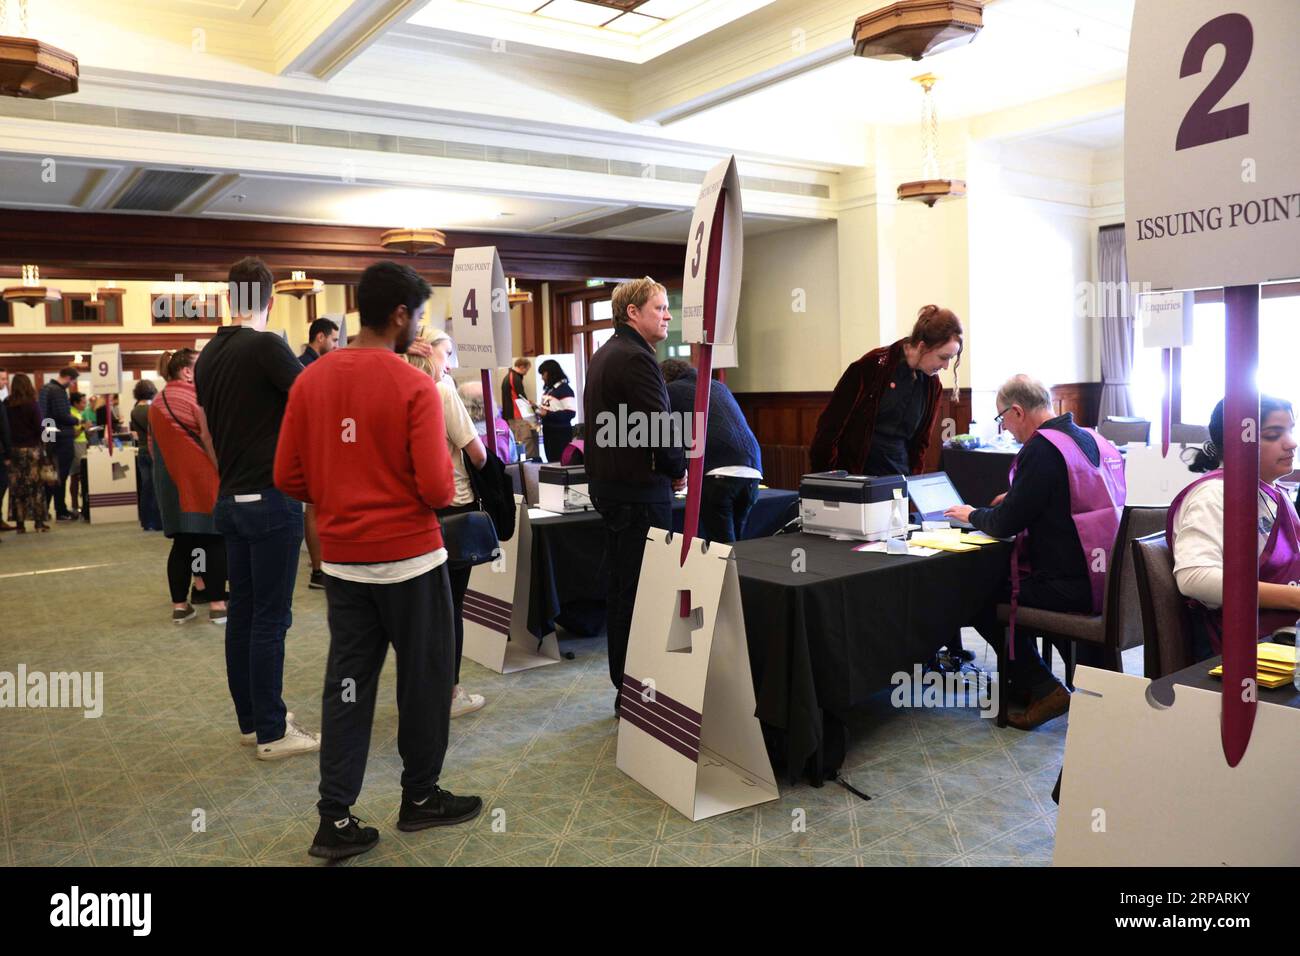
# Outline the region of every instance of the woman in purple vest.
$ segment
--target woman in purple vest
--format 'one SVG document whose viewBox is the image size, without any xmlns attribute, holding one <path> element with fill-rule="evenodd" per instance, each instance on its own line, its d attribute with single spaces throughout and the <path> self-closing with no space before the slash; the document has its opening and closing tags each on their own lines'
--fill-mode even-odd
<svg viewBox="0 0 1300 956">
<path fill-rule="evenodd" d="M 1009 490 L 994 507 L 974 509 L 966 505 L 950 507 L 946 513 L 998 538 L 1016 536 L 1010 580 L 1002 592 L 995 594 L 973 625 L 995 649 L 1004 641 L 995 613 L 999 603 L 1081 614 L 1100 614 L 1105 570 L 1114 544 L 1125 494 L 1122 457 L 1113 445 L 1094 431 L 1077 426 L 1070 413 L 1054 416 L 1049 390 L 1029 376 L 1017 375 L 1008 380 L 997 393 L 998 419 L 1023 446 L 1011 469 Z M 1026 731 L 1068 711 L 1070 694 L 1044 663 L 1027 628 L 1013 628 L 1012 653 L 1000 666 L 1009 676 L 1011 700 L 1024 708 L 1008 712 L 1008 723 Z M 1104 663 L 1080 647 L 1078 661 L 1104 667 Z"/>
<path fill-rule="evenodd" d="M 1191 465 L 1192 471 L 1208 473 L 1181 491 L 1170 506 L 1166 535 L 1173 551 L 1175 580 L 1193 611 L 1193 648 L 1198 661 L 1221 653 L 1221 617 L 1223 590 L 1223 559 L 1224 486 L 1221 464 L 1224 441 L 1224 404 L 1221 400 L 1213 411 L 1209 425 L 1210 439 Z M 1291 500 L 1275 483 L 1293 470 L 1297 442 L 1293 436 L 1295 421 L 1290 402 L 1261 394 L 1259 434 L 1259 485 L 1257 496 L 1259 559 L 1259 636 L 1267 636 L 1280 627 L 1294 625 L 1300 612 L 1300 521 Z"/>
</svg>

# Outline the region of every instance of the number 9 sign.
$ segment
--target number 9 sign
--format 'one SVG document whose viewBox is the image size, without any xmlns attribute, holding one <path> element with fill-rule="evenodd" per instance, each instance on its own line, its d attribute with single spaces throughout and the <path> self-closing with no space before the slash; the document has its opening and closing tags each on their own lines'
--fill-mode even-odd
<svg viewBox="0 0 1300 956">
<path fill-rule="evenodd" d="M 122 365 L 119 343 L 104 345 L 95 345 L 92 350 L 91 369 L 91 387 L 94 394 L 99 395 L 119 394 L 122 384 Z"/>
<path fill-rule="evenodd" d="M 1125 181 L 1126 245 L 1129 281 L 1174 290 L 1253 284 L 1300 276 L 1300 181 L 1295 174 L 1300 142 L 1300 59 L 1292 50 L 1300 27 L 1300 3 L 1295 0 L 1137 0 L 1130 39 L 1125 114 Z"/>
</svg>

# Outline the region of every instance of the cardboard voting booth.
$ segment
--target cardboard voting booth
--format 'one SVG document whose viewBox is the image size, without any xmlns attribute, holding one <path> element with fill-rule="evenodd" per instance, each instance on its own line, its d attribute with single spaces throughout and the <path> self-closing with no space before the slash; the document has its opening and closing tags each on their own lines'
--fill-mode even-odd
<svg viewBox="0 0 1300 956">
<path fill-rule="evenodd" d="M 639 580 L 623 679 L 617 766 L 693 821 L 775 799 L 779 794 L 758 721 L 736 568 L 729 545 L 706 543 L 696 538 L 703 474 L 703 453 L 689 456 L 688 501 L 681 536 L 650 528 Z M 694 412 L 706 422 L 712 363 L 734 363 L 743 246 L 739 180 L 733 156 L 715 166 L 704 179 L 688 236 L 683 288 L 683 340 L 698 345 L 699 363 Z M 702 452 L 705 434 L 691 434 L 692 448 Z"/>
<path fill-rule="evenodd" d="M 517 519 L 515 532 L 510 541 L 499 543 L 500 553 L 493 562 L 476 566 L 472 570 L 463 610 L 464 639 L 463 655 L 498 673 L 509 673 L 558 662 L 560 657 L 556 634 L 548 634 L 540 641 L 527 630 L 529 599 L 531 531 L 526 503 L 516 494 Z"/>
<path fill-rule="evenodd" d="M 136 471 L 136 448 L 129 446 L 114 448 L 111 455 L 106 444 L 87 447 L 86 464 L 91 525 L 138 521 Z"/>
<path fill-rule="evenodd" d="M 1300 709 L 1259 702 L 1250 748 L 1235 768 L 1225 764 L 1220 746 L 1220 693 L 1177 685 L 1171 707 L 1150 699 L 1145 678 L 1081 666 L 1076 671 L 1066 742 L 1060 806 L 1057 818 L 1054 865 L 1085 866 L 1201 866 L 1293 866 L 1300 858 L 1300 819 L 1294 811 L 1296 793 L 1300 793 L 1300 760 L 1296 760 L 1296 743 L 1300 738 Z"/>
<path fill-rule="evenodd" d="M 1258 424 L 1259 284 L 1300 276 L 1300 217 L 1292 216 L 1295 158 L 1300 149 L 1300 60 L 1292 49 L 1300 21 L 1300 5 L 1291 0 L 1136 0 L 1129 45 L 1125 111 L 1125 174 L 1126 254 L 1129 281 L 1157 292 L 1223 287 L 1225 314 L 1225 422 L 1245 424 L 1224 430 L 1223 646 L 1225 672 L 1221 732 L 1224 758 L 1236 767 L 1247 753 L 1258 707 L 1247 690 L 1256 680 L 1257 571 L 1256 498 L 1259 465 L 1257 442 L 1247 437 Z"/>
<path fill-rule="evenodd" d="M 680 537 L 651 527 L 642 566 L 625 667 L 616 766 L 693 821 L 779 798 L 779 791 L 755 713 L 756 703 L 750 669 L 737 570 L 729 545 L 693 541 L 685 565 L 680 564 Z M 679 593 L 689 582 L 692 615 L 683 619 L 678 612 Z"/>
</svg>

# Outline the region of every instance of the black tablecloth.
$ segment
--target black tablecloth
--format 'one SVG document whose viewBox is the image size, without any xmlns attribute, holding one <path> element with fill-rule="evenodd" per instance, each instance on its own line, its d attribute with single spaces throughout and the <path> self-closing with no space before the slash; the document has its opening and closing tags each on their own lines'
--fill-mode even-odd
<svg viewBox="0 0 1300 956">
<path fill-rule="evenodd" d="M 874 694 L 891 686 L 891 675 L 928 661 L 940 647 L 956 639 L 961 626 L 969 623 L 1008 573 L 1010 545 L 998 542 L 967 553 L 943 553 L 924 558 L 853 552 L 854 543 L 802 533 L 738 543 L 735 547 L 759 718 L 763 721 L 771 750 L 789 780 L 807 773 L 817 784 L 839 767 L 846 743 L 843 717 Z M 804 571 L 794 570 L 796 548 L 803 549 Z"/>
<path fill-rule="evenodd" d="M 557 624 L 570 633 L 581 636 L 593 636 L 603 632 L 607 578 L 604 566 L 604 529 L 599 515 L 594 510 L 532 519 L 532 575 L 528 624 L 531 633 L 540 637 L 555 630 Z M 744 537 L 753 538 L 771 536 L 798 513 L 798 493 L 776 489 L 762 489 L 746 521 Z M 684 520 L 685 499 L 674 499 L 673 514 L 674 530 L 680 531 Z"/>
<path fill-rule="evenodd" d="M 1172 703 L 1176 694 L 1176 685 L 1184 685 L 1222 693 L 1223 680 L 1219 678 L 1210 677 L 1208 671 L 1222 663 L 1222 656 L 1217 656 L 1151 682 L 1151 695 L 1166 706 Z M 1257 687 L 1259 701 L 1286 706 L 1300 708 L 1300 691 L 1295 688 L 1293 682 L 1278 688 Z"/>
<path fill-rule="evenodd" d="M 1009 488 L 1008 474 L 1015 457 L 1015 452 L 952 448 L 944 447 L 941 456 L 941 470 L 947 473 L 965 502 L 978 507 L 988 506 L 996 495 L 1006 492 Z"/>
</svg>

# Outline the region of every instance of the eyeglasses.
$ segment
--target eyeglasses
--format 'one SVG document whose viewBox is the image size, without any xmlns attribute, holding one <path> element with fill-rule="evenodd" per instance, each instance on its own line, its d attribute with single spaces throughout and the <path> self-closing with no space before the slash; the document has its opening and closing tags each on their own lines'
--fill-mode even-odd
<svg viewBox="0 0 1300 956">
<path fill-rule="evenodd" d="M 1002 425 L 1004 416 L 1011 411 L 1014 405 L 1002 411 L 997 414 L 994 419 L 994 423 L 999 426 Z"/>
</svg>

